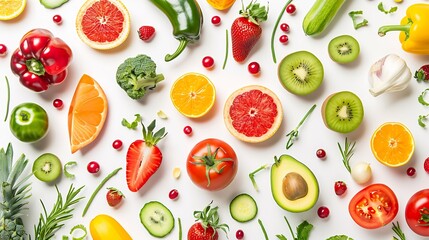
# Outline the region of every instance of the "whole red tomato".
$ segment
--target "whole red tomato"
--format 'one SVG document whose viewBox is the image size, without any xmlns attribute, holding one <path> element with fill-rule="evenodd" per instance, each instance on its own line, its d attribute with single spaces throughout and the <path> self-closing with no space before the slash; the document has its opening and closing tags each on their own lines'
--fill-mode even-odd
<svg viewBox="0 0 429 240">
<path fill-rule="evenodd" d="M 366 187 L 357 193 L 351 200 L 349 204 L 349 212 L 353 220 L 360 226 L 364 228 L 371 229 L 378 228 L 390 223 L 396 216 L 398 212 L 398 201 L 396 196 L 392 190 L 387 186 L 383 184 L 373 184 Z"/>
<path fill-rule="evenodd" d="M 411 197 L 407 203 L 405 210 L 406 221 L 411 230 L 418 234 L 422 236 L 429 236 L 429 189 L 424 189 L 417 192 Z"/>
<path fill-rule="evenodd" d="M 201 141 L 195 145 L 189 154 L 187 160 L 187 171 L 189 176 L 194 183 L 201 188 L 213 191 L 221 190 L 230 184 L 234 178 L 237 172 L 238 165 L 236 153 L 230 145 L 219 139 L 210 138 Z"/>
</svg>

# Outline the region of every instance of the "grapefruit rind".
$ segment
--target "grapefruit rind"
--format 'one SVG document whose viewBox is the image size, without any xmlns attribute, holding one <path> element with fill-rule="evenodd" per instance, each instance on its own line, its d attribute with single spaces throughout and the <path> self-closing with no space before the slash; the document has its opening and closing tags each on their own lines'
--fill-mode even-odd
<svg viewBox="0 0 429 240">
<path fill-rule="evenodd" d="M 97 42 L 93 41 L 86 36 L 83 32 L 82 27 L 82 20 L 88 8 L 92 6 L 92 5 L 101 0 L 88 0 L 80 7 L 76 20 L 76 30 L 79 37 L 83 42 L 92 48 L 100 50 L 108 50 L 117 47 L 123 43 L 128 37 L 131 29 L 130 22 L 130 15 L 125 5 L 121 1 L 117 0 L 107 0 L 116 6 L 120 10 L 124 17 L 123 30 L 119 36 L 115 41 L 109 42 Z"/>
<path fill-rule="evenodd" d="M 226 126 L 228 130 L 233 136 L 242 141 L 252 143 L 257 143 L 265 141 L 272 137 L 277 131 L 280 127 L 283 119 L 283 112 L 282 105 L 279 99 L 276 94 L 269 89 L 263 86 L 257 85 L 250 85 L 239 89 L 232 93 L 228 98 L 225 103 L 224 110 L 224 121 Z M 240 95 L 251 90 L 258 90 L 264 93 L 269 95 L 273 100 L 277 107 L 277 115 L 271 127 L 264 135 L 257 137 L 249 137 L 244 134 L 239 132 L 233 127 L 232 120 L 230 116 L 230 109 L 235 98 Z"/>
</svg>

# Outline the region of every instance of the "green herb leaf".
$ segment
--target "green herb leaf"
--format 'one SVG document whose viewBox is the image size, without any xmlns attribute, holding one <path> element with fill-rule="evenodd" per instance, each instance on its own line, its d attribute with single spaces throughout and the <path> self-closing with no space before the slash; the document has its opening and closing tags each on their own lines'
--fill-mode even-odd
<svg viewBox="0 0 429 240">
<path fill-rule="evenodd" d="M 425 101 L 425 96 L 427 92 L 428 90 L 429 92 L 429 88 L 426 89 L 420 94 L 418 98 L 418 102 L 422 104 L 424 106 L 429 106 L 429 102 Z"/>
<path fill-rule="evenodd" d="M 335 235 L 337 236 L 332 236 L 327 239 L 328 240 L 353 240 L 353 239 L 345 235 Z"/>
<path fill-rule="evenodd" d="M 259 190 L 255 179 L 254 178 L 255 174 L 264 169 L 265 169 L 269 168 L 269 164 L 265 164 L 249 174 L 249 178 L 250 178 L 254 188 L 255 188 L 256 192 L 257 191 Z"/>
<path fill-rule="evenodd" d="M 354 153 L 354 149 L 356 142 L 350 143 L 348 142 L 347 138 L 345 138 L 344 151 L 343 149 L 340 144 L 341 143 L 337 143 L 343 159 L 342 160 L 343 164 L 350 174 L 351 173 L 350 160 Z"/>
<path fill-rule="evenodd" d="M 258 219 L 258 222 L 262 230 L 265 240 L 269 240 L 266 230 L 263 224 L 261 219 Z"/>
<path fill-rule="evenodd" d="M 312 229 L 313 229 L 313 225 L 307 222 L 308 221 L 303 221 L 297 228 L 297 240 L 307 240 L 309 239 L 309 235 Z"/>
<path fill-rule="evenodd" d="M 421 127 L 425 128 L 426 127 L 426 123 L 424 122 L 426 122 L 428 117 L 429 117 L 429 113 L 428 115 L 419 115 L 418 119 L 418 123 Z"/>
<path fill-rule="evenodd" d="M 397 7 L 392 7 L 388 10 L 385 10 L 385 9 L 382 2 L 381 1 L 378 5 L 378 10 L 386 14 L 393 13 L 397 11 Z"/>
<path fill-rule="evenodd" d="M 287 238 L 283 235 L 276 235 L 276 237 L 280 240 L 287 240 Z"/>
<path fill-rule="evenodd" d="M 68 167 L 72 166 L 76 166 L 77 164 L 77 162 L 75 161 L 70 161 L 66 163 L 63 168 L 64 174 L 67 178 L 73 179 L 76 176 L 73 174 L 69 173 L 67 169 L 68 169 Z"/>
<path fill-rule="evenodd" d="M 352 19 L 355 30 L 359 29 L 360 28 L 368 25 L 368 20 L 364 19 L 360 22 L 358 22 L 359 16 L 363 14 L 363 11 L 352 11 L 348 13 L 348 14 Z"/>
<path fill-rule="evenodd" d="M 137 127 L 139 123 L 140 121 L 141 123 L 142 118 L 140 114 L 135 114 L 134 117 L 135 115 L 135 120 L 132 122 L 131 123 L 124 118 L 123 118 L 122 122 L 121 122 L 123 126 L 127 127 L 129 129 L 134 129 L 134 131 Z"/>
<path fill-rule="evenodd" d="M 394 236 L 393 238 L 396 240 L 406 240 L 406 236 L 405 235 L 401 229 L 399 223 L 398 221 L 395 226 L 395 223 L 392 223 L 393 225 L 392 229 L 394 232 L 399 238 L 399 239 Z"/>
<path fill-rule="evenodd" d="M 179 233 L 179 240 L 182 240 L 182 227 L 181 220 L 182 219 L 178 218 Z"/>
<path fill-rule="evenodd" d="M 295 138 L 297 138 L 299 134 L 299 131 L 298 131 L 301 126 L 311 113 L 312 113 L 316 106 L 316 104 L 314 104 L 306 114 L 300 122 L 297 127 L 287 134 L 286 137 L 290 137 L 289 138 L 286 144 L 286 149 L 288 149 L 293 145 Z"/>
</svg>

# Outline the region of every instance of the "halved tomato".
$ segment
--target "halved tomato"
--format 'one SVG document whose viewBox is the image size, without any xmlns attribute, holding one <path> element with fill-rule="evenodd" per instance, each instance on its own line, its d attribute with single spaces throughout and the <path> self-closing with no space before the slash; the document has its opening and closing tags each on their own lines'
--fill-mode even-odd
<svg viewBox="0 0 429 240">
<path fill-rule="evenodd" d="M 357 193 L 351 200 L 349 204 L 349 212 L 353 220 L 360 226 L 367 229 L 373 229 L 378 228 L 390 223 L 394 219 L 398 212 L 398 201 L 396 196 L 392 190 L 387 186 L 383 184 L 373 184 L 366 187 Z"/>
</svg>

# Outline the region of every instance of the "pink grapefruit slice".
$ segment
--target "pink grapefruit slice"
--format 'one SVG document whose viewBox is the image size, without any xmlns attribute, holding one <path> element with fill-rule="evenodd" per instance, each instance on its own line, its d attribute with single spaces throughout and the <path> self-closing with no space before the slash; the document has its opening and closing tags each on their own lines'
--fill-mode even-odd
<svg viewBox="0 0 429 240">
<path fill-rule="evenodd" d="M 231 134 L 240 140 L 252 143 L 262 142 L 273 136 L 280 126 L 283 118 L 283 112 L 281 103 L 277 96 L 269 89 L 265 87 L 257 85 L 251 85 L 239 89 L 232 93 L 227 100 L 224 107 L 224 120 L 227 128 Z"/>
<path fill-rule="evenodd" d="M 78 35 L 82 41 L 92 48 L 103 50 L 115 48 L 123 43 L 128 37 L 130 30 L 130 15 L 124 4 L 119 0 L 86 0 L 79 10 L 76 20 L 76 28 Z"/>
</svg>

